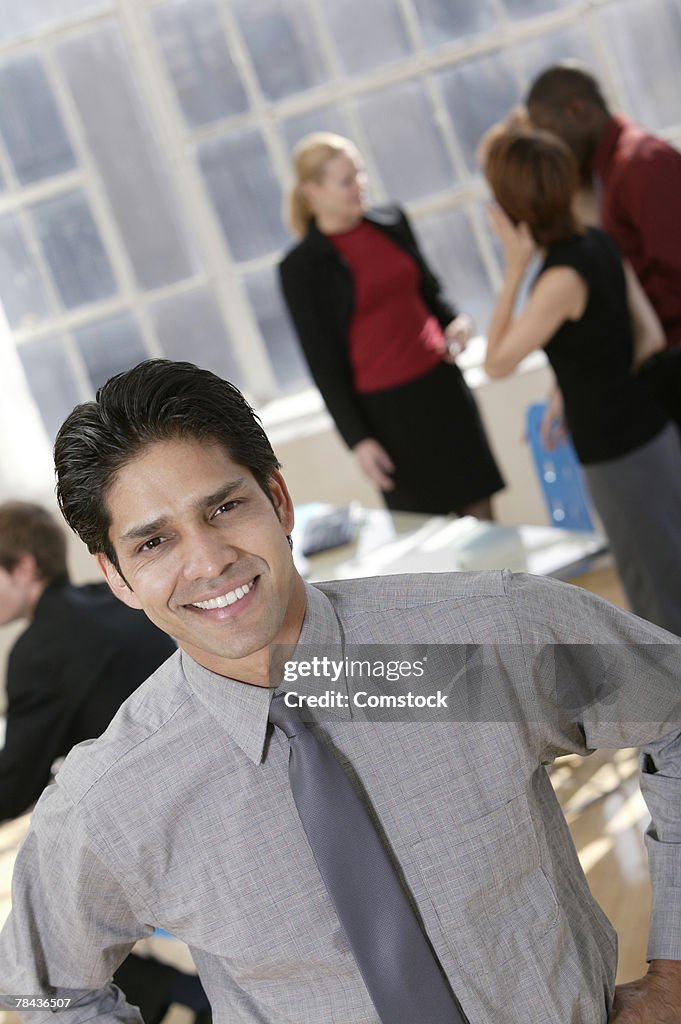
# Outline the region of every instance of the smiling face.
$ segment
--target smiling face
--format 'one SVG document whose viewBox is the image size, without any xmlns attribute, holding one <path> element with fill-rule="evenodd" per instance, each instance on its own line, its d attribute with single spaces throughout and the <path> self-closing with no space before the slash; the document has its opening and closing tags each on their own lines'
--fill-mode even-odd
<svg viewBox="0 0 681 1024">
<path fill-rule="evenodd" d="M 304 584 L 294 567 L 287 538 L 293 526 L 293 506 L 283 478 L 275 470 L 270 481 L 271 501 L 248 469 L 233 462 L 221 445 L 185 439 L 155 442 L 117 472 L 105 498 L 110 518 L 109 536 L 119 560 L 120 572 L 102 555 L 99 560 L 114 593 L 129 606 L 139 608 L 201 665 L 220 674 L 260 685 L 268 685 L 270 643 L 296 643 L 305 610 Z"/>
</svg>

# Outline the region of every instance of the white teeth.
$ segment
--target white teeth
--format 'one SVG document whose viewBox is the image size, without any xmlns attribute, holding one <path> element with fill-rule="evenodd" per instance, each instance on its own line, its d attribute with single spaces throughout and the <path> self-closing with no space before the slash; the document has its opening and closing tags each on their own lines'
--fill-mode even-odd
<svg viewBox="0 0 681 1024">
<path fill-rule="evenodd" d="M 253 586 L 253 582 L 243 585 L 224 595 L 202 602 L 194 602 L 192 606 L 202 609 L 208 610 L 225 607 L 234 603 L 241 599 L 249 593 Z"/>
</svg>

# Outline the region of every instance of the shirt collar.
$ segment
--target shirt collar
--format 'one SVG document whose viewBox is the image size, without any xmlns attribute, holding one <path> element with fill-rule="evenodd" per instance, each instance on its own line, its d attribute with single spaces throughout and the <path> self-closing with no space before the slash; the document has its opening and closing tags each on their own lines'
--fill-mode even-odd
<svg viewBox="0 0 681 1024">
<path fill-rule="evenodd" d="M 629 123 L 626 118 L 616 115 L 611 117 L 599 141 L 594 158 L 594 171 L 602 180 L 606 181 L 611 169 L 616 149 L 621 135 Z"/>
<path fill-rule="evenodd" d="M 202 666 L 182 650 L 180 654 L 182 672 L 196 696 L 251 761 L 257 764 L 262 761 L 268 723 L 269 707 L 275 689 L 252 685 L 217 674 Z M 341 628 L 330 601 L 321 591 L 306 583 L 306 609 L 302 628 L 296 649 L 303 645 L 322 645 L 326 649 L 335 646 L 342 647 Z"/>
</svg>

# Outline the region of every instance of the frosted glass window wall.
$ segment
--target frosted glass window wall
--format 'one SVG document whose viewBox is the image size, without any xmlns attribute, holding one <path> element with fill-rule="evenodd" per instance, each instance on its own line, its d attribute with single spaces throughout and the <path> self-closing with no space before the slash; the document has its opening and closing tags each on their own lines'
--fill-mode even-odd
<svg viewBox="0 0 681 1024">
<path fill-rule="evenodd" d="M 257 405 L 311 383 L 278 289 L 276 265 L 293 240 L 282 222 L 282 205 L 291 180 L 290 151 L 310 131 L 328 129 L 353 137 L 366 158 L 372 202 L 396 201 L 407 207 L 423 245 L 449 296 L 485 329 L 500 271 L 499 254 L 484 222 L 487 194 L 475 153 L 481 133 L 523 97 L 534 74 L 559 58 L 576 57 L 591 66 L 614 106 L 681 145 L 681 92 L 678 88 L 681 12 L 678 0 L 603 0 L 586 6 L 573 0 L 481 0 L 468 4 L 437 0 L 24 0 L 0 0 L 0 294 L 28 379 L 51 434 L 75 401 L 87 399 L 107 376 L 152 355 L 191 359 L 237 381 Z"/>
</svg>

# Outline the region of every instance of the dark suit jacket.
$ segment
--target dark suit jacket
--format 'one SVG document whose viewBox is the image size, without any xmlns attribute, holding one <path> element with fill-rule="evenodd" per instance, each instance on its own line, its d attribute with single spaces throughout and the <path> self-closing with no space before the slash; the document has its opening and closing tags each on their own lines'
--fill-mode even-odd
<svg viewBox="0 0 681 1024">
<path fill-rule="evenodd" d="M 354 307 L 354 289 L 351 271 L 327 237 L 320 232 L 313 219 L 306 237 L 286 255 L 279 268 L 282 291 L 313 377 L 341 435 L 350 448 L 371 434 L 353 388 L 352 371 L 349 357 L 348 334 Z M 414 258 L 421 272 L 421 292 L 426 305 L 444 328 L 457 314 L 456 309 L 443 298 L 439 282 L 424 260 L 405 214 L 399 207 L 392 205 L 373 209 L 364 218 L 383 231 L 398 245 Z"/>
<path fill-rule="evenodd" d="M 66 580 L 51 582 L 40 598 L 31 623 L 10 652 L 7 675 L 8 700 L 6 742 L 0 753 L 0 820 L 18 816 L 35 802 L 50 778 L 50 768 L 56 757 L 65 756 L 76 743 L 101 735 L 126 698 L 176 650 L 174 642 L 154 626 L 143 613 L 124 606 L 103 583 L 77 587 Z"/>
</svg>

